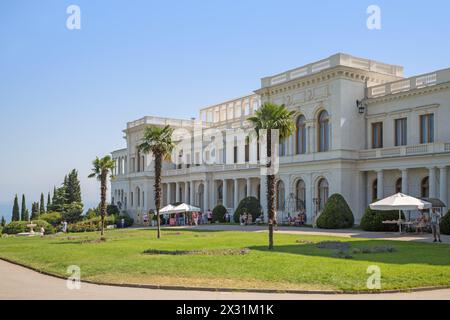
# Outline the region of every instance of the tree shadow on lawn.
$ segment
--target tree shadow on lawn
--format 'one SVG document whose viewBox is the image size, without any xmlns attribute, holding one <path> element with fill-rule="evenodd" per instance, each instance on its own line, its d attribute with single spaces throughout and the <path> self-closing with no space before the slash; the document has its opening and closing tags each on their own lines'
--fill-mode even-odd
<svg viewBox="0 0 450 320">
<path fill-rule="evenodd" d="M 270 250 L 265 246 L 248 246 L 250 250 L 265 252 L 271 252 L 302 255 L 304 256 L 323 257 L 337 259 L 349 262 L 354 261 L 360 261 L 376 262 L 390 264 L 419 264 L 437 266 L 450 266 L 450 245 L 442 244 L 408 243 L 400 243 L 396 241 L 383 241 L 377 240 L 373 241 L 367 240 L 360 240 L 362 241 L 341 242 L 350 244 L 349 250 L 341 250 L 353 258 L 347 258 L 335 256 L 339 249 L 328 249 L 318 248 L 316 243 L 303 243 L 284 245 L 275 245 L 274 249 Z M 374 248 L 376 247 L 390 247 L 394 248 L 394 252 L 378 252 L 364 253 L 360 252 L 354 253 L 352 249 Z"/>
</svg>

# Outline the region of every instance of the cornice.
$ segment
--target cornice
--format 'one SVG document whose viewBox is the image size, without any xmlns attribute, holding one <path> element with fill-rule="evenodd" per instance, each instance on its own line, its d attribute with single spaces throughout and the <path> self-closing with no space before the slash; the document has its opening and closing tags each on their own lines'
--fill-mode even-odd
<svg viewBox="0 0 450 320">
<path fill-rule="evenodd" d="M 344 66 L 338 66 L 313 74 L 279 84 L 255 90 L 254 93 L 261 95 L 261 97 L 279 94 L 290 90 L 302 88 L 306 88 L 313 85 L 326 82 L 338 78 L 345 78 L 349 80 L 362 82 L 363 83 L 370 82 L 382 84 L 393 81 L 394 77 L 367 71 Z"/>
<path fill-rule="evenodd" d="M 364 103 L 368 105 L 378 103 L 388 102 L 415 96 L 429 94 L 429 93 L 438 92 L 443 90 L 450 89 L 450 82 L 446 82 L 444 83 L 427 87 L 415 89 L 410 90 L 393 94 L 389 94 L 384 96 L 372 98 L 364 99 Z"/>
</svg>

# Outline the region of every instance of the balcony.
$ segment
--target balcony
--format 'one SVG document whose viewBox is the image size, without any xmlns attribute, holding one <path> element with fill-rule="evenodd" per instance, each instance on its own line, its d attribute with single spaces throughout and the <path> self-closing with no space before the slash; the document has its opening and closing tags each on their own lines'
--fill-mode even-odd
<svg viewBox="0 0 450 320">
<path fill-rule="evenodd" d="M 361 160 L 382 158 L 397 157 L 407 156 L 422 155 L 440 153 L 450 152 L 450 143 L 432 143 L 428 144 L 410 145 L 405 146 L 391 147 L 376 149 L 363 150 L 359 152 L 359 157 Z"/>
<path fill-rule="evenodd" d="M 436 72 L 417 76 L 389 83 L 368 88 L 368 98 L 377 98 L 393 94 L 410 91 L 415 89 L 419 89 L 436 85 L 448 82 L 450 82 L 450 69 L 445 69 Z"/>
</svg>

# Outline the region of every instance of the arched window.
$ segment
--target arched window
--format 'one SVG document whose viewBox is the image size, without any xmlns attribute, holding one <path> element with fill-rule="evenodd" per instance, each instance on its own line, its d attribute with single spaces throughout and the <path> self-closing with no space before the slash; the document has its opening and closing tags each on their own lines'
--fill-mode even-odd
<svg viewBox="0 0 450 320">
<path fill-rule="evenodd" d="M 319 205 L 319 211 L 323 210 L 324 206 L 328 199 L 329 193 L 329 186 L 328 181 L 324 178 L 323 178 L 319 181 L 318 185 Z"/>
<path fill-rule="evenodd" d="M 141 198 L 140 188 L 138 186 L 136 189 L 137 203 L 137 207 L 140 207 L 141 203 L 140 197 Z"/>
<path fill-rule="evenodd" d="M 396 193 L 401 193 L 402 191 L 402 178 L 398 178 L 396 181 L 395 190 Z"/>
<path fill-rule="evenodd" d="M 285 189 L 283 181 L 279 180 L 277 184 L 276 201 L 276 209 L 282 211 L 286 208 L 284 208 L 285 193 Z"/>
<path fill-rule="evenodd" d="M 429 177 L 426 177 L 422 179 L 421 186 L 421 197 L 426 198 L 430 197 L 429 196 Z"/>
<path fill-rule="evenodd" d="M 378 193 L 378 183 L 377 179 L 375 179 L 372 184 L 372 201 L 375 201 L 377 199 Z"/>
<path fill-rule="evenodd" d="M 303 180 L 299 180 L 296 184 L 296 210 L 299 211 L 304 210 L 305 208 L 306 190 L 305 182 Z"/>
<path fill-rule="evenodd" d="M 305 116 L 301 115 L 297 118 L 296 127 L 296 154 L 305 154 L 306 152 L 306 121 Z"/>
<path fill-rule="evenodd" d="M 324 110 L 319 114 L 318 123 L 318 146 L 319 152 L 329 151 L 329 117 L 328 112 Z"/>
</svg>

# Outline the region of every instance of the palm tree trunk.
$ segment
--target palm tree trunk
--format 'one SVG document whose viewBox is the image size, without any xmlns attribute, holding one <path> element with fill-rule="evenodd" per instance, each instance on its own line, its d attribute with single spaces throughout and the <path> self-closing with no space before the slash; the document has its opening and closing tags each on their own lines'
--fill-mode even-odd
<svg viewBox="0 0 450 320">
<path fill-rule="evenodd" d="M 155 154 L 155 182 L 154 186 L 155 198 L 155 203 L 157 218 L 157 238 L 159 239 L 161 238 L 160 219 L 160 212 L 159 214 L 161 203 L 161 179 L 162 159 L 162 155 L 160 154 Z"/>
<path fill-rule="evenodd" d="M 101 177 L 101 235 L 103 238 L 104 234 L 104 226 L 105 222 L 104 222 L 106 214 L 106 202 L 107 180 L 107 176 L 106 174 L 102 174 Z"/>
<path fill-rule="evenodd" d="M 275 209 L 275 203 L 274 199 L 275 195 L 275 176 L 272 174 L 270 174 L 272 161 L 271 155 L 272 156 L 271 134 L 271 130 L 269 128 L 267 131 L 267 162 L 266 166 L 268 175 L 267 176 L 267 201 L 268 205 L 269 241 L 269 249 L 272 250 L 274 246 L 273 236 Z"/>
</svg>

